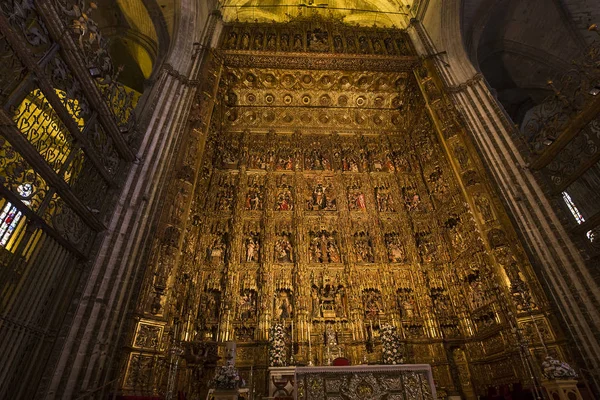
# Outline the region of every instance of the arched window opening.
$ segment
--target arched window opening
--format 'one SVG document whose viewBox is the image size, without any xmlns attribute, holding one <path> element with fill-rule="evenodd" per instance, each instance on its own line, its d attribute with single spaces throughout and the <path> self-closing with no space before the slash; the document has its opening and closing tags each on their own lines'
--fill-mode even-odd
<svg viewBox="0 0 600 400">
<path fill-rule="evenodd" d="M 17 233 L 24 227 L 25 223 L 22 213 L 16 206 L 7 201 L 5 201 L 0 212 L 0 246 L 10 250 L 16 246 L 17 242 L 16 238 L 18 237 Z M 25 183 L 18 186 L 17 191 L 22 200 L 25 205 L 29 206 L 30 202 L 28 199 L 33 195 L 33 186 L 29 183 Z"/>
<path fill-rule="evenodd" d="M 585 219 L 573 201 L 570 195 L 566 191 L 562 193 L 563 199 L 569 210 L 579 225 L 585 222 Z M 586 236 L 591 243 L 596 239 L 594 234 L 592 230 L 591 230 L 586 233 Z"/>
</svg>

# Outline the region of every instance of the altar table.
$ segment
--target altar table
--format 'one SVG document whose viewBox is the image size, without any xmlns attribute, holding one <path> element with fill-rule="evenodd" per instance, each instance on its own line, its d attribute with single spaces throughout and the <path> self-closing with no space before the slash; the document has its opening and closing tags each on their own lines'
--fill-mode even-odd
<svg viewBox="0 0 600 400">
<path fill-rule="evenodd" d="M 437 400 L 436 392 L 430 365 L 424 364 L 405 364 L 401 365 L 367 365 L 345 366 L 301 367 L 269 367 L 269 399 L 286 400 L 377 400 L 381 399 L 394 400 Z"/>
</svg>

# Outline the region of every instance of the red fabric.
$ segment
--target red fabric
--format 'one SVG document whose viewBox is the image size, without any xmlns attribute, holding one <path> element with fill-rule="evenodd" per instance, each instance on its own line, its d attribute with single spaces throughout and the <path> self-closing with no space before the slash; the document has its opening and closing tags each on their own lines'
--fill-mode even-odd
<svg viewBox="0 0 600 400">
<path fill-rule="evenodd" d="M 333 366 L 349 366 L 350 364 L 349 360 L 346 358 L 340 357 L 333 360 Z"/>
</svg>

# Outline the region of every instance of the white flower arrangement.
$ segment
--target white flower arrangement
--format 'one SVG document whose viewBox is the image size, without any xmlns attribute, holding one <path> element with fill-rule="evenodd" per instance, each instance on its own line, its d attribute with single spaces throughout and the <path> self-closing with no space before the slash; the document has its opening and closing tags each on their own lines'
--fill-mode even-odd
<svg viewBox="0 0 600 400">
<path fill-rule="evenodd" d="M 574 369 L 570 365 L 566 363 L 556 359 L 550 356 L 547 356 L 542 364 L 543 372 L 544 376 L 548 379 L 553 380 L 565 380 L 574 379 L 578 376 Z"/>
<path fill-rule="evenodd" d="M 269 362 L 270 366 L 286 366 L 287 362 L 287 348 L 285 340 L 286 333 L 283 325 L 279 323 L 275 323 L 271 328 L 269 338 Z"/>
<path fill-rule="evenodd" d="M 241 379 L 237 370 L 233 364 L 227 363 L 226 365 L 218 367 L 215 375 L 213 379 L 211 380 L 210 385 L 211 388 L 225 390 L 232 390 L 244 386 L 245 383 L 243 379 Z"/>
<path fill-rule="evenodd" d="M 402 345 L 400 341 L 395 327 L 389 324 L 383 324 L 380 329 L 380 335 L 382 342 L 382 363 L 388 365 L 395 365 L 404 363 L 403 356 Z"/>
</svg>

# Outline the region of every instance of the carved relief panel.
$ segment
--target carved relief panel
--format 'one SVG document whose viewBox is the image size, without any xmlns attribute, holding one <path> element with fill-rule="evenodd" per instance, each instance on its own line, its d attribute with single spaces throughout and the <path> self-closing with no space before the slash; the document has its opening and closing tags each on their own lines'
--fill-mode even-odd
<svg viewBox="0 0 600 400">
<path fill-rule="evenodd" d="M 348 207 L 349 211 L 367 212 L 367 201 L 364 187 L 362 179 L 358 176 L 353 176 L 345 180 L 347 200 Z"/>
<path fill-rule="evenodd" d="M 304 138 L 304 170 L 309 171 L 332 171 L 332 155 L 327 142 L 323 138 L 315 137 L 308 137 Z"/>
<path fill-rule="evenodd" d="M 263 210 L 264 206 L 265 179 L 265 175 L 248 175 L 247 180 L 247 188 L 244 207 L 245 211 L 259 211 Z"/>
<path fill-rule="evenodd" d="M 348 307 L 346 291 L 346 283 L 341 270 L 327 269 L 329 270 L 312 270 L 310 278 L 311 294 L 310 315 L 312 319 L 324 319 L 324 320 L 340 318 L 346 318 Z"/>
<path fill-rule="evenodd" d="M 294 189 L 293 182 L 294 180 L 292 175 L 279 175 L 276 179 L 276 183 L 274 209 L 276 211 L 292 211 L 295 206 L 295 202 Z"/>
<path fill-rule="evenodd" d="M 334 188 L 334 178 L 330 177 L 314 176 L 309 176 L 305 178 L 306 186 L 306 211 L 337 211 L 337 196 L 336 191 Z"/>
<path fill-rule="evenodd" d="M 274 246 L 274 262 L 279 263 L 293 263 L 295 259 L 294 250 L 294 243 L 291 223 L 281 223 L 277 226 L 275 234 L 276 236 Z"/>
<path fill-rule="evenodd" d="M 212 187 L 212 192 L 214 196 L 212 200 L 213 204 L 213 208 L 215 211 L 226 212 L 230 212 L 234 209 L 236 197 L 238 176 L 239 175 L 231 173 L 225 173 L 214 176 Z"/>
<path fill-rule="evenodd" d="M 241 262 L 250 263 L 256 263 L 261 261 L 261 255 L 263 251 L 263 242 L 261 234 L 261 229 L 260 222 L 256 221 L 246 221 L 244 228 L 244 233 L 242 242 L 243 244 L 242 258 Z"/>
<path fill-rule="evenodd" d="M 368 224 L 365 222 L 353 221 L 352 225 L 354 231 L 352 235 L 351 244 L 350 249 L 351 247 L 352 258 L 355 263 L 363 264 L 366 263 L 374 263 L 375 259 L 374 240 L 369 232 Z"/>
<path fill-rule="evenodd" d="M 335 230 L 321 228 L 323 229 L 316 228 L 318 229 L 311 229 L 308 236 L 309 240 L 309 247 L 308 251 L 310 263 L 316 263 L 320 264 L 327 263 L 342 263 L 339 241 L 339 233 Z"/>
<path fill-rule="evenodd" d="M 206 236 L 204 241 L 206 245 L 206 262 L 213 265 L 222 265 L 225 261 L 228 251 L 230 243 L 230 237 L 229 226 L 226 221 L 214 221 L 209 227 L 210 230 Z"/>
</svg>

